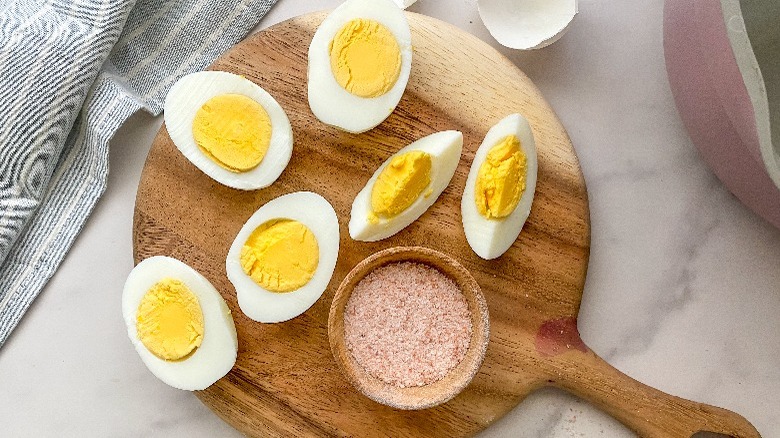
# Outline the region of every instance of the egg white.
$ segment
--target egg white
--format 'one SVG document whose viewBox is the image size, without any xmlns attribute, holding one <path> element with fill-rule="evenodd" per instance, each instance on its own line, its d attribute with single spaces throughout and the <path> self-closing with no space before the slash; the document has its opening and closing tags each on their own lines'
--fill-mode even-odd
<svg viewBox="0 0 780 438">
<path fill-rule="evenodd" d="M 272 184 L 281 174 L 286 167 L 292 155 L 293 137 L 291 126 L 286 113 L 274 98 L 259 86 L 244 77 L 223 71 L 203 71 L 184 76 L 175 83 L 167 94 L 164 105 L 165 124 L 170 137 L 181 153 L 199 169 L 213 179 L 222 184 L 236 189 L 251 190 L 262 188 Z M 269 147 L 266 154 L 258 166 L 243 172 L 233 172 L 222 167 L 202 152 L 195 141 L 192 130 L 193 122 L 199 109 L 210 99 L 223 94 L 238 94 L 251 98 L 264 108 L 270 119 L 272 131 Z"/>
<path fill-rule="evenodd" d="M 489 130 L 476 153 L 467 178 L 461 204 L 462 220 L 467 241 L 475 253 L 482 258 L 488 260 L 499 257 L 510 248 L 517 238 L 530 212 L 535 190 L 538 169 L 535 143 L 531 128 L 527 120 L 519 114 L 511 114 L 500 121 Z M 479 169 L 484 162 L 490 150 L 502 139 L 509 135 L 515 135 L 520 141 L 520 147 L 527 159 L 526 187 L 514 211 L 507 217 L 500 219 L 487 219 L 479 213 L 475 200 L 476 183 Z"/>
<path fill-rule="evenodd" d="M 321 122 L 353 133 L 359 133 L 372 129 L 386 119 L 394 110 L 401 98 L 407 85 L 411 69 L 412 59 L 411 33 L 404 12 L 390 0 L 347 0 L 328 15 L 318 28 L 309 47 L 308 58 L 308 99 L 311 110 Z M 401 69 L 397 81 L 387 93 L 373 98 L 364 98 L 351 93 L 339 85 L 331 70 L 329 45 L 340 29 L 351 20 L 360 18 L 369 19 L 381 23 L 393 34 L 399 46 L 401 57 Z"/>
<path fill-rule="evenodd" d="M 163 256 L 155 256 L 141 261 L 130 273 L 125 284 L 122 297 L 122 309 L 129 337 L 147 368 L 157 377 L 165 383 L 173 387 L 185 390 L 201 390 L 208 387 L 228 373 L 236 362 L 238 344 L 235 326 L 229 309 L 222 297 L 210 282 L 198 272 L 179 260 Z M 201 345 L 189 356 L 179 361 L 166 361 L 156 356 L 145 347 L 137 335 L 137 311 L 143 297 L 152 286 L 166 278 L 178 279 L 183 282 L 198 299 L 202 311 L 204 327 Z"/>
<path fill-rule="evenodd" d="M 403 148 L 389 158 L 378 168 L 362 190 L 357 195 L 352 205 L 349 226 L 349 233 L 354 240 L 371 242 L 381 240 L 396 234 L 420 217 L 433 204 L 448 185 L 453 177 L 461 156 L 463 141 L 463 134 L 458 131 L 450 130 L 435 133 L 422 138 Z M 385 167 L 397 156 L 412 151 L 422 151 L 431 155 L 432 166 L 429 185 L 415 201 L 405 210 L 391 218 L 378 218 L 378 223 L 371 223 L 367 218 L 372 214 L 371 195 L 374 184 Z M 430 191 L 430 195 L 424 196 Z"/>
<path fill-rule="evenodd" d="M 246 222 L 237 235 L 228 253 L 226 263 L 227 276 L 236 289 L 239 307 L 250 318 L 258 322 L 271 323 L 287 321 L 303 313 L 317 301 L 328 286 L 336 265 L 339 247 L 339 227 L 337 215 L 329 202 L 320 195 L 310 192 L 295 192 L 278 197 L 259 208 Z M 288 219 L 300 222 L 311 230 L 317 241 L 319 252 L 319 263 L 311 279 L 303 286 L 296 290 L 288 292 L 277 292 L 269 291 L 257 284 L 242 268 L 240 258 L 242 247 L 255 229 L 267 221 L 276 219 Z"/>
</svg>

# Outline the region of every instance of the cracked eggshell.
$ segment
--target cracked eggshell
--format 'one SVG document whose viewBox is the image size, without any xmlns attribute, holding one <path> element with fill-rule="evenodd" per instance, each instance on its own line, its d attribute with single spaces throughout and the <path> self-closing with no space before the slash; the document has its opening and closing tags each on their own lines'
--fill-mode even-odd
<svg viewBox="0 0 780 438">
<path fill-rule="evenodd" d="M 408 8 L 410 6 L 416 2 L 418 0 L 393 0 L 393 1 L 399 8 L 404 9 Z"/>
<path fill-rule="evenodd" d="M 556 41 L 565 33 L 578 11 L 577 0 L 478 0 L 479 15 L 491 34 L 499 43 L 509 48 L 525 50 L 535 49 L 544 47 Z"/>
</svg>

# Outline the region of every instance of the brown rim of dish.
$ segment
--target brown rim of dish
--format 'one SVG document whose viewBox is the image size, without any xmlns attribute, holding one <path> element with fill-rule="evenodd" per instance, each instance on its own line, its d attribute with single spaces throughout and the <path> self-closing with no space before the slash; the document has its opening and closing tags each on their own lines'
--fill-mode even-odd
<svg viewBox="0 0 780 438">
<path fill-rule="evenodd" d="M 443 253 L 424 247 L 392 247 L 373 254 L 359 263 L 349 272 L 340 285 L 334 297 L 330 310 L 328 322 L 328 334 L 332 353 L 338 367 L 347 380 L 362 393 L 374 401 L 397 409 L 414 410 L 430 408 L 450 400 L 463 390 L 477 373 L 483 361 L 489 340 L 489 317 L 487 305 L 480 287 L 469 271 L 453 258 Z M 375 268 L 391 263 L 403 261 L 418 262 L 435 268 L 452 279 L 460 289 L 468 303 L 472 322 L 472 335 L 464 359 L 442 379 L 424 386 L 402 388 L 385 382 L 367 373 L 363 367 L 357 363 L 345 345 L 343 315 L 349 298 L 357 283 Z"/>
</svg>

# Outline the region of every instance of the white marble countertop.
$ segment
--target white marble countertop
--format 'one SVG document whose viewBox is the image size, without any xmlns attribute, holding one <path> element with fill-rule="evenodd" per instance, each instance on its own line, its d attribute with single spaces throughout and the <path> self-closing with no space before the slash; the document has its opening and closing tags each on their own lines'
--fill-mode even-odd
<svg viewBox="0 0 780 438">
<path fill-rule="evenodd" d="M 453 23 L 492 44 L 525 71 L 543 92 L 568 130 L 580 158 L 589 192 L 592 227 L 592 250 L 588 276 L 578 326 L 586 343 L 614 366 L 642 382 L 675 395 L 728 408 L 746 416 L 766 438 L 780 433 L 780 232 L 745 209 L 706 168 L 690 142 L 675 109 L 665 72 L 662 44 L 662 0 L 580 0 L 580 13 L 568 34 L 548 48 L 526 54 L 500 48 L 481 23 L 474 0 L 421 1 L 410 9 Z M 141 436 L 224 437 L 240 435 L 203 406 L 193 394 L 165 386 L 147 371 L 126 337 L 120 306 L 121 288 L 131 267 L 131 223 L 134 198 L 144 159 L 162 119 L 138 113 L 119 131 L 111 145 L 109 188 L 67 258 L 0 352 L 0 436 Z M 590 404 L 557 390 L 545 389 L 533 394 L 480 436 L 487 437 L 631 437 L 632 433 Z M 339 0 L 309 1 L 281 0 L 258 26 L 258 30 L 301 13 L 335 6 Z"/>
</svg>

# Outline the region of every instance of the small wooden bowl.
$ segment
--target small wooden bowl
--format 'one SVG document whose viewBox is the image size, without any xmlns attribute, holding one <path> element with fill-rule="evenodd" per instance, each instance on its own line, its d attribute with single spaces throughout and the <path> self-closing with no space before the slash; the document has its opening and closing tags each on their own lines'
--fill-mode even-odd
<svg viewBox="0 0 780 438">
<path fill-rule="evenodd" d="M 339 368 L 349 382 L 365 395 L 376 402 L 398 409 L 411 410 L 426 409 L 443 403 L 451 399 L 467 386 L 482 364 L 489 339 L 489 323 L 488 308 L 480 287 L 469 271 L 449 255 L 423 247 L 395 247 L 380 251 L 363 260 L 350 271 L 340 285 L 335 295 L 330 309 L 328 325 L 329 341 L 334 358 Z M 468 349 L 463 360 L 442 379 L 424 386 L 402 388 L 385 382 L 369 374 L 354 358 L 346 346 L 344 334 L 344 314 L 347 303 L 357 283 L 375 268 L 391 263 L 403 261 L 418 262 L 435 268 L 451 278 L 458 286 L 468 302 L 472 324 L 472 334 Z"/>
</svg>

